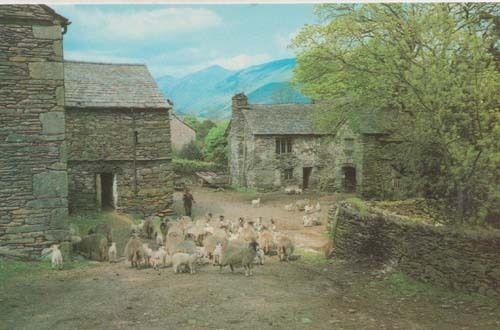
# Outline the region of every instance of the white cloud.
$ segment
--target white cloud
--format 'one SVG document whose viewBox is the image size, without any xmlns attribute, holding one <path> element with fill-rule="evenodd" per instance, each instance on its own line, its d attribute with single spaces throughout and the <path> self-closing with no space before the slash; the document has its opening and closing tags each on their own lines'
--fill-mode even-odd
<svg viewBox="0 0 500 330">
<path fill-rule="evenodd" d="M 144 59 L 139 59 L 135 58 L 119 56 L 111 52 L 107 51 L 65 51 L 64 56 L 65 60 L 71 60 L 93 62 L 116 63 L 145 63 Z"/>
<path fill-rule="evenodd" d="M 181 33 L 197 31 L 220 25 L 222 22 L 221 18 L 212 10 L 201 8 L 186 8 L 176 7 L 160 9 L 108 12 L 100 9 L 80 7 L 63 7 L 62 11 L 65 16 L 72 21 L 78 22 L 80 26 L 84 29 L 86 34 L 97 35 L 101 38 L 114 39 L 120 38 L 127 40 L 141 40 L 147 38 L 168 37 L 170 34 L 176 36 Z"/>
<path fill-rule="evenodd" d="M 237 70 L 245 68 L 249 66 L 260 64 L 271 60 L 273 58 L 267 54 L 259 54 L 253 55 L 241 54 L 239 55 L 227 58 L 220 58 L 215 60 L 211 62 L 212 65 L 215 64 L 219 65 L 227 69 L 232 70 Z"/>
</svg>

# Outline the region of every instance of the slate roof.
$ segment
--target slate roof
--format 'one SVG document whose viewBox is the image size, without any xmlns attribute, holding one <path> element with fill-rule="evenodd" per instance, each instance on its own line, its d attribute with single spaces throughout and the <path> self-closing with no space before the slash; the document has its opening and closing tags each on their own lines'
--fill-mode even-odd
<svg viewBox="0 0 500 330">
<path fill-rule="evenodd" d="M 334 134 L 334 132 L 319 128 L 315 123 L 321 117 L 321 113 L 329 110 L 334 104 L 285 104 L 271 105 L 249 104 L 247 109 L 242 111 L 249 128 L 254 135 L 329 135 Z M 385 131 L 379 118 L 371 113 L 365 113 L 361 117 L 357 130 L 362 134 L 384 134 Z"/>
<path fill-rule="evenodd" d="M 65 103 L 67 107 L 86 108 L 118 108 L 155 109 L 162 108 L 167 109 L 171 107 L 158 88 L 155 81 L 149 72 L 146 66 L 141 64 L 117 64 L 65 61 L 64 66 L 65 88 Z"/>
<path fill-rule="evenodd" d="M 71 24 L 68 19 L 56 13 L 53 9 L 46 5 L 22 4 L 4 5 L 2 4 L 0 8 L 0 20 L 7 19 L 19 20 L 38 21 L 48 23 L 58 22 L 63 26 Z"/>
</svg>

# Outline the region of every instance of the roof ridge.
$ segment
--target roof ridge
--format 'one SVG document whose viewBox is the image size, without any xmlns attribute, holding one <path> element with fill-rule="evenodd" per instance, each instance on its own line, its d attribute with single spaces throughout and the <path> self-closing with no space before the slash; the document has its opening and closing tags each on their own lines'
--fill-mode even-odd
<svg viewBox="0 0 500 330">
<path fill-rule="evenodd" d="M 64 60 L 65 63 L 69 63 L 86 64 L 106 65 L 112 65 L 131 66 L 143 66 L 147 67 L 148 66 L 144 63 L 119 63 L 99 62 L 85 61 L 71 60 Z"/>
</svg>

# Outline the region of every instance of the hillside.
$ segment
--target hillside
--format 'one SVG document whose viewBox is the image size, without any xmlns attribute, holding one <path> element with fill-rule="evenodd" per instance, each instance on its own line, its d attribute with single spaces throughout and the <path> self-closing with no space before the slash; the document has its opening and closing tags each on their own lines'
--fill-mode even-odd
<svg viewBox="0 0 500 330">
<path fill-rule="evenodd" d="M 231 97 L 238 92 L 244 92 L 249 96 L 251 101 L 257 103 L 307 103 L 308 99 L 297 91 L 293 90 L 289 84 L 295 65 L 295 59 L 283 59 L 249 67 L 238 71 L 231 71 L 218 66 L 213 66 L 178 79 L 168 76 L 157 78 L 158 84 L 165 96 L 174 102 L 175 111 L 180 114 L 193 114 L 200 117 L 219 119 L 229 117 Z"/>
</svg>

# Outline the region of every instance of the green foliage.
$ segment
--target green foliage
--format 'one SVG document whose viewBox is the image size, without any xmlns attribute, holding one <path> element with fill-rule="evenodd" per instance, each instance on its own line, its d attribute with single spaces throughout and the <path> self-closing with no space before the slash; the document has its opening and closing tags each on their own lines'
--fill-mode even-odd
<svg viewBox="0 0 500 330">
<path fill-rule="evenodd" d="M 205 139 L 205 146 L 204 151 L 205 159 L 218 164 L 222 167 L 226 167 L 228 163 L 228 142 L 225 133 L 228 125 L 227 121 L 214 127 L 209 131 Z"/>
<path fill-rule="evenodd" d="M 200 121 L 196 116 L 190 115 L 186 115 L 188 116 L 183 117 L 183 121 L 187 123 L 189 125 L 195 130 L 196 134 L 196 138 L 198 142 L 202 145 L 208 133 L 212 128 L 216 126 L 216 124 L 212 121 L 207 119 L 202 121 Z"/>
<path fill-rule="evenodd" d="M 211 171 L 216 172 L 220 170 L 218 164 L 212 162 L 208 162 L 193 160 L 174 158 L 172 162 L 173 169 L 175 173 L 182 175 L 191 175 L 198 171 Z"/>
<path fill-rule="evenodd" d="M 461 220 L 483 218 L 494 211 L 499 202 L 500 130 L 498 126 L 498 98 L 499 81 L 496 28 L 499 9 L 498 5 L 485 3 L 413 4 L 349 4 L 317 6 L 316 11 L 322 23 L 305 26 L 293 42 L 298 54 L 294 79 L 306 96 L 325 103 L 334 103 L 317 119 L 325 127 L 335 128 L 347 121 L 359 128 L 367 123 L 375 123 L 377 118 L 385 131 L 392 132 L 395 143 L 388 144 L 386 152 L 393 168 L 410 182 L 415 194 L 445 200 L 456 212 L 454 219 Z"/>
<path fill-rule="evenodd" d="M 195 141 L 190 141 L 189 143 L 184 146 L 183 147 L 178 154 L 179 157 L 184 159 L 195 160 L 200 160 L 204 157 L 203 156 L 202 152 L 197 142 Z"/>
</svg>

